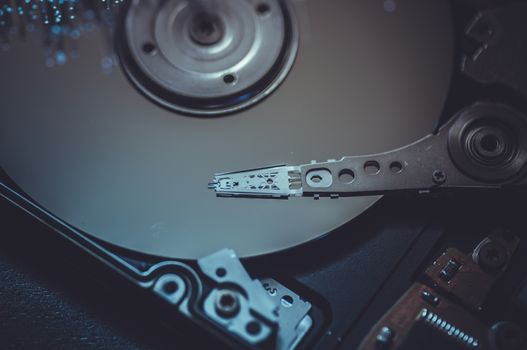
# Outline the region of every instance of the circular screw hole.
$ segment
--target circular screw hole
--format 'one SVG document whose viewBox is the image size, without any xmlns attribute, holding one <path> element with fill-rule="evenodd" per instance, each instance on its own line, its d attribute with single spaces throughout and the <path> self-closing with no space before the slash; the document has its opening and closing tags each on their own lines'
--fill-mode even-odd
<svg viewBox="0 0 527 350">
<path fill-rule="evenodd" d="M 232 84 L 236 81 L 236 77 L 232 74 L 228 74 L 223 77 L 223 81 L 227 84 Z"/>
<path fill-rule="evenodd" d="M 192 40 L 197 44 L 203 46 L 208 46 L 213 45 L 219 42 L 223 38 L 224 34 L 224 25 L 220 17 L 214 14 L 203 12 L 201 12 L 196 14 L 192 20 L 191 20 L 189 33 Z"/>
<path fill-rule="evenodd" d="M 223 294 L 220 298 L 219 302 L 222 307 L 226 308 L 230 308 L 234 306 L 236 302 L 236 299 L 230 294 Z"/>
<path fill-rule="evenodd" d="M 250 321 L 246 326 L 246 330 L 249 334 L 253 335 L 257 335 L 261 330 L 261 324 L 255 321 Z"/>
<path fill-rule="evenodd" d="M 364 166 L 364 170 L 367 175 L 375 175 L 379 174 L 380 170 L 380 165 L 377 161 L 371 160 L 372 161 L 367 161 Z"/>
<path fill-rule="evenodd" d="M 270 12 L 271 9 L 269 5 L 265 3 L 261 3 L 256 6 L 256 10 L 259 15 L 265 15 Z"/>
<path fill-rule="evenodd" d="M 216 269 L 216 275 L 219 277 L 225 277 L 227 273 L 226 269 L 222 267 L 220 267 Z"/>
<path fill-rule="evenodd" d="M 179 287 L 177 283 L 174 281 L 169 281 L 163 285 L 163 289 L 164 293 L 168 294 L 172 294 L 176 292 L 177 291 Z"/>
<path fill-rule="evenodd" d="M 355 173 L 350 169 L 344 169 L 339 172 L 339 180 L 343 183 L 349 184 L 353 182 L 355 179 Z"/>
<path fill-rule="evenodd" d="M 206 21 L 201 21 L 196 29 L 204 36 L 210 36 L 214 33 L 215 29 L 215 28 L 212 22 Z"/>
<path fill-rule="evenodd" d="M 498 137 L 496 135 L 490 134 L 486 134 L 488 135 L 484 135 L 481 139 L 481 146 L 485 151 L 490 152 L 488 153 L 494 152 L 498 149 L 500 145 L 500 141 Z"/>
<path fill-rule="evenodd" d="M 319 183 L 323 180 L 321 176 L 319 175 L 314 175 L 310 178 L 313 183 Z"/>
<path fill-rule="evenodd" d="M 143 52 L 150 55 L 154 55 L 156 52 L 156 46 L 153 44 L 149 42 L 143 44 L 142 48 Z"/>
<path fill-rule="evenodd" d="M 395 161 L 390 164 L 390 169 L 392 172 L 393 173 L 401 173 L 403 169 L 403 167 L 402 163 L 398 161 Z"/>
<path fill-rule="evenodd" d="M 292 296 L 288 295 L 284 295 L 281 299 L 281 303 L 284 307 L 289 308 L 293 306 L 294 300 Z"/>
</svg>

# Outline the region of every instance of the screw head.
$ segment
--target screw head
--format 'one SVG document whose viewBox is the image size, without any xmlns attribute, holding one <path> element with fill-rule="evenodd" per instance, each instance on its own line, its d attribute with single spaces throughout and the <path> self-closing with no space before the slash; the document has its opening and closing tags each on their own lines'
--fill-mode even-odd
<svg viewBox="0 0 527 350">
<path fill-rule="evenodd" d="M 446 173 L 442 170 L 435 170 L 432 175 L 433 182 L 437 185 L 441 185 L 445 183 L 447 179 L 447 177 Z"/>
<path fill-rule="evenodd" d="M 480 266 L 486 271 L 490 272 L 494 272 L 498 271 L 504 267 L 508 262 L 508 255 L 507 251 L 505 247 L 499 243 L 491 241 L 489 241 L 482 246 L 477 253 L 477 261 Z"/>
<path fill-rule="evenodd" d="M 225 318 L 231 318 L 235 316 L 239 313 L 240 309 L 240 303 L 238 293 L 228 289 L 224 289 L 218 291 L 216 296 L 215 305 L 216 310 L 219 315 Z"/>
</svg>

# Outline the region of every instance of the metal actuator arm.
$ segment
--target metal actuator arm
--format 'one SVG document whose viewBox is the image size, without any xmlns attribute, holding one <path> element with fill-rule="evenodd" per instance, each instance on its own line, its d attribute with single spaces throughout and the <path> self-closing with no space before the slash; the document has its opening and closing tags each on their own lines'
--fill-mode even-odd
<svg viewBox="0 0 527 350">
<path fill-rule="evenodd" d="M 216 174 L 208 188 L 215 190 L 217 196 L 231 197 L 287 198 L 296 196 L 331 197 L 382 194 L 395 191 L 427 191 L 451 188 L 501 188 L 507 186 L 527 185 L 526 169 L 527 159 L 527 118 L 519 112 L 505 105 L 485 102 L 480 102 L 464 109 L 455 116 L 435 134 L 429 135 L 413 143 L 398 149 L 374 155 L 344 157 L 339 160 L 332 160 L 295 166 L 278 166 L 249 170 Z"/>
</svg>

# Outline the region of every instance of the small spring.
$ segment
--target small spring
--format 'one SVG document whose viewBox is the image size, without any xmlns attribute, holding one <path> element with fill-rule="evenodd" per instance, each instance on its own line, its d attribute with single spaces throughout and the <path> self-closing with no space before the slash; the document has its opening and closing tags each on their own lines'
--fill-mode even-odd
<svg viewBox="0 0 527 350">
<path fill-rule="evenodd" d="M 443 333 L 456 340 L 463 343 L 471 348 L 476 349 L 479 347 L 479 341 L 474 337 L 468 334 L 452 324 L 444 320 L 438 315 L 426 309 L 422 309 L 417 319 L 424 322 L 428 325 L 433 327 L 437 329 Z"/>
</svg>

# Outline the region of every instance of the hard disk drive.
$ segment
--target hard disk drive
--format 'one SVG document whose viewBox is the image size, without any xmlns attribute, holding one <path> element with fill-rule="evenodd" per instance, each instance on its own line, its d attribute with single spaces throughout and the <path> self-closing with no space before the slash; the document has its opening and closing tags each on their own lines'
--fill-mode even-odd
<svg viewBox="0 0 527 350">
<path fill-rule="evenodd" d="M 2 348 L 215 348 L 266 349 L 527 349 L 527 244 L 524 229 L 524 191 L 527 180 L 527 3 L 523 1 L 338 0 L 105 0 L 9 0 L 0 2 L 0 180 L 2 230 L 0 308 Z M 80 298 L 97 317 L 119 313 L 108 322 L 87 319 L 75 304 Z"/>
</svg>

